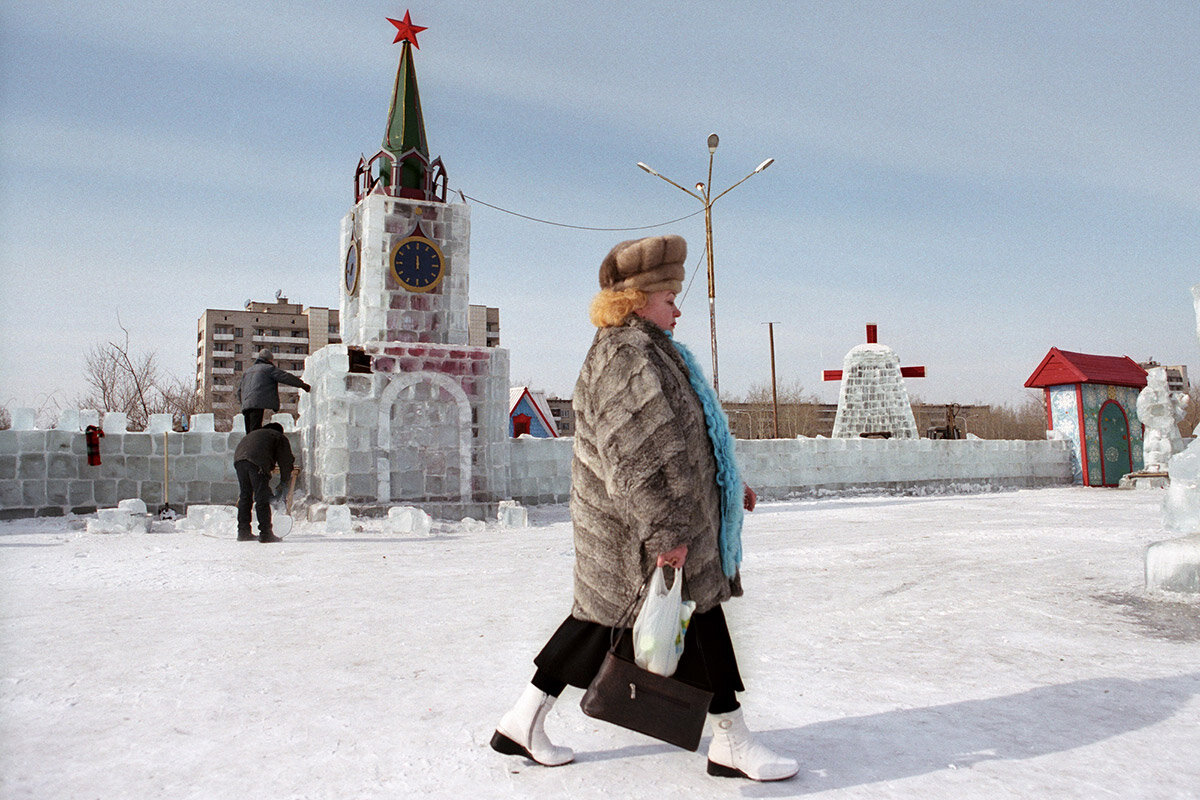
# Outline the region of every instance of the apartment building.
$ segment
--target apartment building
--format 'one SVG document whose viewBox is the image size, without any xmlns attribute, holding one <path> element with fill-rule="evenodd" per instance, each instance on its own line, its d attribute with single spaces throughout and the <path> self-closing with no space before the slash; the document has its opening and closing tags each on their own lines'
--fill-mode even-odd
<svg viewBox="0 0 1200 800">
<path fill-rule="evenodd" d="M 273 350 L 276 365 L 298 376 L 303 372 L 306 355 L 328 344 L 340 342 L 339 313 L 336 309 L 302 306 L 277 293 L 275 302 L 247 301 L 244 310 L 206 309 L 198 320 L 196 367 L 196 388 L 202 411 L 211 412 L 223 417 L 230 417 L 241 411 L 236 392 L 243 372 L 254 361 L 256 352 L 265 347 Z M 295 414 L 298 389 L 280 385 L 281 410 Z"/>
<path fill-rule="evenodd" d="M 1152 359 L 1142 362 L 1138 362 L 1139 366 L 1146 370 L 1157 367 L 1165 367 L 1169 391 L 1190 392 L 1190 386 L 1187 365 L 1163 365 Z"/>
<path fill-rule="evenodd" d="M 468 344 L 472 346 L 500 347 L 500 334 L 499 309 L 480 305 L 469 305 L 468 312 Z"/>
<path fill-rule="evenodd" d="M 546 402 L 554 420 L 557 432 L 560 437 L 573 437 L 575 433 L 575 416 L 571 398 L 547 398 Z"/>
</svg>

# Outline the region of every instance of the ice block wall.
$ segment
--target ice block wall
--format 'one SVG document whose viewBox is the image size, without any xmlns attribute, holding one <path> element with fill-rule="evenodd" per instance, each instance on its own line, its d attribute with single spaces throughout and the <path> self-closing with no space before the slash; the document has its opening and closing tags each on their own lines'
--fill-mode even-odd
<svg viewBox="0 0 1200 800">
<path fill-rule="evenodd" d="M 927 490 L 978 490 L 1066 485 L 1073 483 L 1069 443 L 1062 441 L 937 440 L 921 439 L 904 440 L 799 438 L 774 440 L 736 440 L 736 453 L 745 480 L 765 500 L 860 489 L 876 489 L 892 491 Z M 525 435 L 511 442 L 510 487 L 513 498 L 527 505 L 566 502 L 570 492 L 571 439 L 539 439 Z"/>
<path fill-rule="evenodd" d="M 1068 441 L 813 439 L 783 440 L 737 440 L 736 451 L 745 479 L 765 500 L 862 489 L 896 491 L 978 490 L 1066 485 L 1073 483 Z M 116 506 L 121 499 L 140 498 L 153 509 L 162 503 L 164 434 L 170 427 L 170 415 L 155 415 L 147 432 L 126 432 L 123 414 L 106 414 L 100 466 L 88 466 L 83 428 L 98 421 L 98 412 L 65 412 L 56 429 L 34 430 L 31 413 L 14 412 L 14 429 L 0 431 L 0 519 L 93 512 L 98 508 Z M 238 417 L 234 433 L 214 432 L 211 415 L 196 415 L 188 433 L 166 432 L 170 504 L 179 511 L 190 505 L 229 504 L 236 501 L 237 484 L 232 465 L 233 452 L 242 436 Z M 570 495 L 572 438 L 539 439 L 523 435 L 502 447 L 489 448 L 474 476 L 480 486 L 507 485 L 507 496 L 526 505 L 566 503 Z M 300 464 L 310 458 L 290 417 L 282 413 L 273 420 L 283 423 Z M 346 469 L 351 476 L 352 454 L 362 452 L 359 442 L 345 451 Z M 394 499 L 393 505 L 421 505 Z M 355 413 L 347 407 L 347 423 Z"/>
<path fill-rule="evenodd" d="M 233 432 L 215 432 L 213 414 L 193 415 L 188 432 L 171 431 L 172 417 L 168 414 L 152 414 L 145 432 L 128 432 L 125 414 L 110 412 L 103 416 L 104 437 L 100 439 L 100 465 L 89 466 L 84 429 L 100 423 L 99 411 L 64 410 L 54 429 L 35 429 L 31 410 L 19 409 L 13 414 L 13 428 L 0 431 L 0 519 L 96 512 L 97 508 L 116 507 L 120 500 L 141 499 L 153 510 L 163 503 L 164 472 L 168 483 L 167 502 L 178 511 L 192 504 L 235 504 L 239 490 L 233 467 L 233 454 L 244 433 L 242 417 L 235 417 Z M 271 420 L 282 424 L 296 454 L 300 454 L 300 437 L 289 414 L 278 414 Z"/>
</svg>

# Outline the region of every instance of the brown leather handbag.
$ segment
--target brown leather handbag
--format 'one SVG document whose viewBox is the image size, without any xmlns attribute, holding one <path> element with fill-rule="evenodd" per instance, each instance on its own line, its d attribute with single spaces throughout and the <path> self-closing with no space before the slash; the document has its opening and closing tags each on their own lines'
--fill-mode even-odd
<svg viewBox="0 0 1200 800">
<path fill-rule="evenodd" d="M 703 733 L 706 715 L 714 693 L 646 670 L 615 652 L 620 636 L 620 626 L 613 628 L 614 634 L 610 648 L 600 668 L 581 700 L 581 708 L 585 714 L 652 737 L 690 751 L 697 751 Z M 621 622 L 631 613 L 641 595 L 640 590 Z"/>
</svg>

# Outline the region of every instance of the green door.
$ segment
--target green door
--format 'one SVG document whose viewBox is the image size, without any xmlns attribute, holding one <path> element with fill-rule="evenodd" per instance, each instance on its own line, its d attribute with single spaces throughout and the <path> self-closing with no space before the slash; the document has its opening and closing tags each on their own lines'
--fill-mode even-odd
<svg viewBox="0 0 1200 800">
<path fill-rule="evenodd" d="M 1110 400 L 1101 407 L 1099 418 L 1100 441 L 1102 464 L 1102 486 L 1117 486 L 1120 478 L 1132 471 L 1132 463 L 1129 445 L 1129 430 L 1126 415 L 1119 404 Z"/>
</svg>

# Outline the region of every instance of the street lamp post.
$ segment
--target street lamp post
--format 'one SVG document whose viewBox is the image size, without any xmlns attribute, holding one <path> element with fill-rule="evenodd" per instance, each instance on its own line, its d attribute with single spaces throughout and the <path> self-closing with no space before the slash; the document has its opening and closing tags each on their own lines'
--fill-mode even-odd
<svg viewBox="0 0 1200 800">
<path fill-rule="evenodd" d="M 752 176 L 764 170 L 773 163 L 774 158 L 768 158 L 761 163 L 749 174 L 714 197 L 711 194 L 711 189 L 713 158 L 719 142 L 719 137 L 714 133 L 708 136 L 707 143 L 709 154 L 708 177 L 707 183 L 696 183 L 694 192 L 662 175 L 644 163 L 638 162 L 637 166 L 648 173 L 660 178 L 702 202 L 704 206 L 705 218 L 708 292 L 710 322 L 713 387 L 719 398 L 718 358 L 717 351 L 717 333 L 715 317 L 715 282 L 711 210 L 714 203 L 720 198 Z"/>
</svg>

